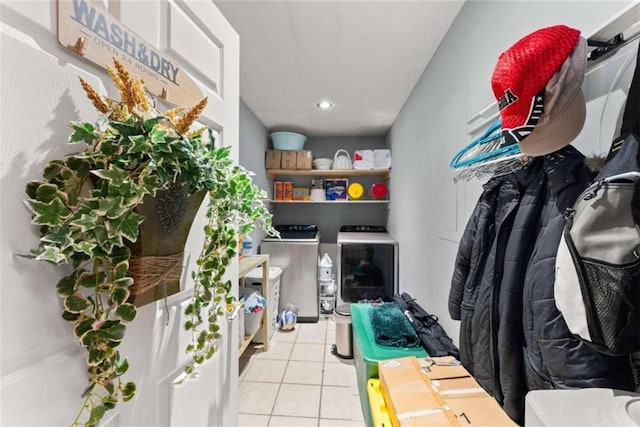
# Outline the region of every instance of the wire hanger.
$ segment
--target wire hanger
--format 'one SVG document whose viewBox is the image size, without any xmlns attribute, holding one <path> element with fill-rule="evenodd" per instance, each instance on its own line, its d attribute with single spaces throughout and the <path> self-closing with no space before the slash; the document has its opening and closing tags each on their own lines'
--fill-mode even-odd
<svg viewBox="0 0 640 427">
<path fill-rule="evenodd" d="M 495 176 L 508 173 L 521 168 L 529 163 L 529 158 L 522 154 L 517 144 L 505 144 L 501 131 L 501 120 L 499 119 L 493 123 L 478 137 L 458 152 L 450 163 L 450 167 L 459 171 L 453 181 L 457 182 L 463 180 L 480 179 L 489 176 Z"/>
</svg>

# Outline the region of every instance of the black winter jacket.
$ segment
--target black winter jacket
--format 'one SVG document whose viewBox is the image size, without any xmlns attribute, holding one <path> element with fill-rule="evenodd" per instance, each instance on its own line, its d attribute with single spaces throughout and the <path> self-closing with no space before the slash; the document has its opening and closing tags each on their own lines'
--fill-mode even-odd
<svg viewBox="0 0 640 427">
<path fill-rule="evenodd" d="M 453 319 L 461 320 L 459 346 L 462 363 L 483 387 L 501 403 L 503 402 L 503 388 L 500 383 L 501 362 L 498 347 L 500 323 L 499 313 L 505 311 L 505 307 L 499 307 L 500 294 L 510 295 L 510 284 L 500 287 L 505 277 L 512 282 L 514 276 L 523 276 L 532 244 L 526 224 L 534 221 L 540 204 L 537 200 L 543 184 L 540 168 L 536 164 L 510 174 L 494 178 L 487 182 L 464 233 L 459 248 L 449 298 L 449 311 Z M 517 250 L 506 252 L 518 242 L 524 243 Z M 514 362 L 518 372 L 522 372 L 522 363 Z M 517 332 L 519 328 L 513 327 L 509 331 Z M 510 314 L 504 313 L 506 320 Z M 515 224 L 518 230 L 512 230 Z"/>
<path fill-rule="evenodd" d="M 532 308 L 532 291 L 541 286 L 553 293 L 553 279 L 555 255 L 564 223 L 561 214 L 587 185 L 594 175 L 583 166 L 584 157 L 572 147 L 568 146 L 554 153 L 534 160 L 533 164 L 521 171 L 493 179 L 488 182 L 462 238 L 459 249 L 449 299 L 449 308 L 452 318 L 461 320 L 460 333 L 460 350 L 462 364 L 471 372 L 481 385 L 501 403 L 508 414 L 519 423 L 523 422 L 524 396 L 529 389 L 541 388 L 528 380 L 533 367 L 529 360 L 529 352 L 522 351 L 526 344 L 536 342 L 532 334 L 540 331 L 531 324 L 534 317 L 541 318 L 552 314 L 548 307 L 538 313 Z M 583 369 L 582 377 L 597 378 L 600 367 L 609 372 L 613 366 L 611 360 L 592 361 L 598 365 L 593 369 Z M 580 356 L 576 359 L 559 349 L 554 362 L 561 373 L 565 363 L 579 363 Z M 540 256 L 548 262 L 541 268 L 536 261 Z M 556 316 L 560 316 L 551 300 Z M 554 257 L 549 264 L 549 253 Z M 526 280 L 529 285 L 524 293 Z"/>
</svg>

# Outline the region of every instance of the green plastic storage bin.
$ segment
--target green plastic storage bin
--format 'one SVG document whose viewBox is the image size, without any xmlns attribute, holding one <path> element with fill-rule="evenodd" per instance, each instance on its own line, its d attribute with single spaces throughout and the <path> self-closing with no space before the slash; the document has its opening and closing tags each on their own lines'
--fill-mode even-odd
<svg viewBox="0 0 640 427">
<path fill-rule="evenodd" d="M 355 303 L 350 305 L 350 309 L 353 329 L 353 345 L 354 363 L 356 371 L 358 387 L 364 418 L 367 427 L 373 427 L 373 422 L 368 398 L 367 383 L 370 378 L 378 378 L 378 361 L 382 360 L 412 356 L 419 358 L 429 357 L 427 353 L 422 347 L 412 348 L 398 348 L 378 345 L 375 341 L 372 328 L 370 323 L 369 312 L 372 306 L 371 304 Z"/>
</svg>

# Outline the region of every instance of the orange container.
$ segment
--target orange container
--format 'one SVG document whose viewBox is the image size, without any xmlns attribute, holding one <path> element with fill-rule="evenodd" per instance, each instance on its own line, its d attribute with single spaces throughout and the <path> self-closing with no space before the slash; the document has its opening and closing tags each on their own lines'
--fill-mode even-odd
<svg viewBox="0 0 640 427">
<path fill-rule="evenodd" d="M 293 182 L 284 182 L 284 200 L 288 201 L 292 201 L 293 199 Z"/>
<path fill-rule="evenodd" d="M 284 182 L 283 182 L 278 181 L 274 182 L 274 199 L 277 200 L 284 200 Z"/>
</svg>

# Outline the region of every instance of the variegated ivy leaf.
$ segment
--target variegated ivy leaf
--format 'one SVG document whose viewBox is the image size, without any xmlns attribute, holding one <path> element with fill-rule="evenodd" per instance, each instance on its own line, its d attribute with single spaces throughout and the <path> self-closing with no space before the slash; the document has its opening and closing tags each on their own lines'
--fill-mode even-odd
<svg viewBox="0 0 640 427">
<path fill-rule="evenodd" d="M 80 313 L 84 311 L 89 305 L 88 300 L 81 295 L 83 294 L 78 293 L 74 293 L 74 294 L 64 299 L 64 304 L 65 308 L 68 312 L 75 313 Z"/>
<path fill-rule="evenodd" d="M 123 304 L 129 297 L 130 293 L 127 287 L 117 287 L 112 291 L 111 296 L 112 303 L 119 305 Z"/>
<path fill-rule="evenodd" d="M 94 127 L 91 123 L 83 122 L 71 122 L 70 125 L 73 129 L 73 133 L 71 134 L 68 141 L 71 143 L 82 141 L 86 142 L 87 144 L 91 144 L 95 139 L 94 131 Z"/>
<path fill-rule="evenodd" d="M 102 405 L 97 405 L 99 406 L 96 406 L 91 409 L 89 418 L 86 423 L 86 425 L 92 426 L 93 425 L 97 425 L 98 423 L 103 417 L 106 411 L 106 407 Z"/>
<path fill-rule="evenodd" d="M 103 169 L 90 172 L 100 178 L 107 180 L 113 185 L 119 185 L 125 180 L 129 178 L 129 173 L 126 171 L 121 169 L 114 166 L 112 166 L 108 169 Z"/>
<path fill-rule="evenodd" d="M 75 252 L 80 252 L 85 254 L 89 256 L 89 257 L 93 257 L 93 249 L 96 245 L 87 241 L 83 241 L 78 244 L 73 244 L 71 245 Z"/>
<path fill-rule="evenodd" d="M 118 218 L 131 208 L 123 204 L 123 197 L 113 197 L 99 200 L 99 208 L 95 211 L 97 215 L 101 216 L 105 216 L 110 219 Z"/>
<path fill-rule="evenodd" d="M 80 218 L 74 220 L 70 222 L 71 225 L 79 228 L 82 233 L 84 233 L 96 227 L 98 217 L 94 211 L 90 211 L 89 213 L 85 213 L 81 214 Z"/>
<path fill-rule="evenodd" d="M 134 397 L 136 390 L 136 384 L 132 382 L 127 382 L 124 387 L 122 391 L 123 397 L 123 401 L 127 402 L 128 401 L 132 398 Z"/>
<path fill-rule="evenodd" d="M 130 211 L 119 217 L 113 219 L 107 224 L 108 230 L 110 235 L 114 235 L 117 233 L 123 236 L 132 242 L 136 242 L 138 236 L 140 224 L 144 221 L 144 216 L 137 214 L 132 211 Z"/>
<path fill-rule="evenodd" d="M 69 261 L 66 256 L 58 247 L 46 245 L 44 249 L 36 258 L 36 260 L 42 260 L 51 262 L 57 264 Z"/>
<path fill-rule="evenodd" d="M 48 203 L 58 196 L 58 186 L 51 184 L 42 184 L 37 187 L 35 195 L 37 200 L 44 203 Z"/>
<path fill-rule="evenodd" d="M 127 151 L 128 154 L 139 153 L 146 153 L 152 151 L 153 147 L 151 140 L 145 135 L 136 135 L 134 136 L 129 136 L 129 141 L 131 141 L 132 145 Z"/>
<path fill-rule="evenodd" d="M 55 244 L 60 250 L 64 250 L 73 244 L 73 240 L 71 238 L 71 231 L 69 225 L 63 225 L 55 230 L 54 232 L 46 235 L 41 238 L 42 243 L 43 242 Z"/>
<path fill-rule="evenodd" d="M 128 260 L 124 260 L 116 265 L 113 271 L 114 279 L 119 279 L 125 277 L 127 273 L 129 268 L 129 264 Z"/>
<path fill-rule="evenodd" d="M 123 321 L 128 322 L 132 321 L 135 317 L 137 312 L 136 308 L 133 304 L 127 303 L 121 305 L 116 309 L 116 313 L 121 317 Z"/>
<path fill-rule="evenodd" d="M 62 297 L 67 297 L 72 295 L 76 290 L 75 286 L 76 282 L 76 278 L 72 276 L 68 276 L 63 278 L 58 282 L 56 287 L 58 294 Z"/>
<path fill-rule="evenodd" d="M 83 287 L 88 288 L 95 288 L 103 284 L 106 280 L 106 273 L 101 271 L 95 274 L 85 273 L 81 275 L 78 284 Z"/>
<path fill-rule="evenodd" d="M 31 223 L 43 225 L 55 226 L 61 224 L 63 219 L 72 213 L 57 196 L 51 202 L 47 203 L 40 202 L 36 200 L 29 200 L 28 203 L 35 216 Z"/>
</svg>

